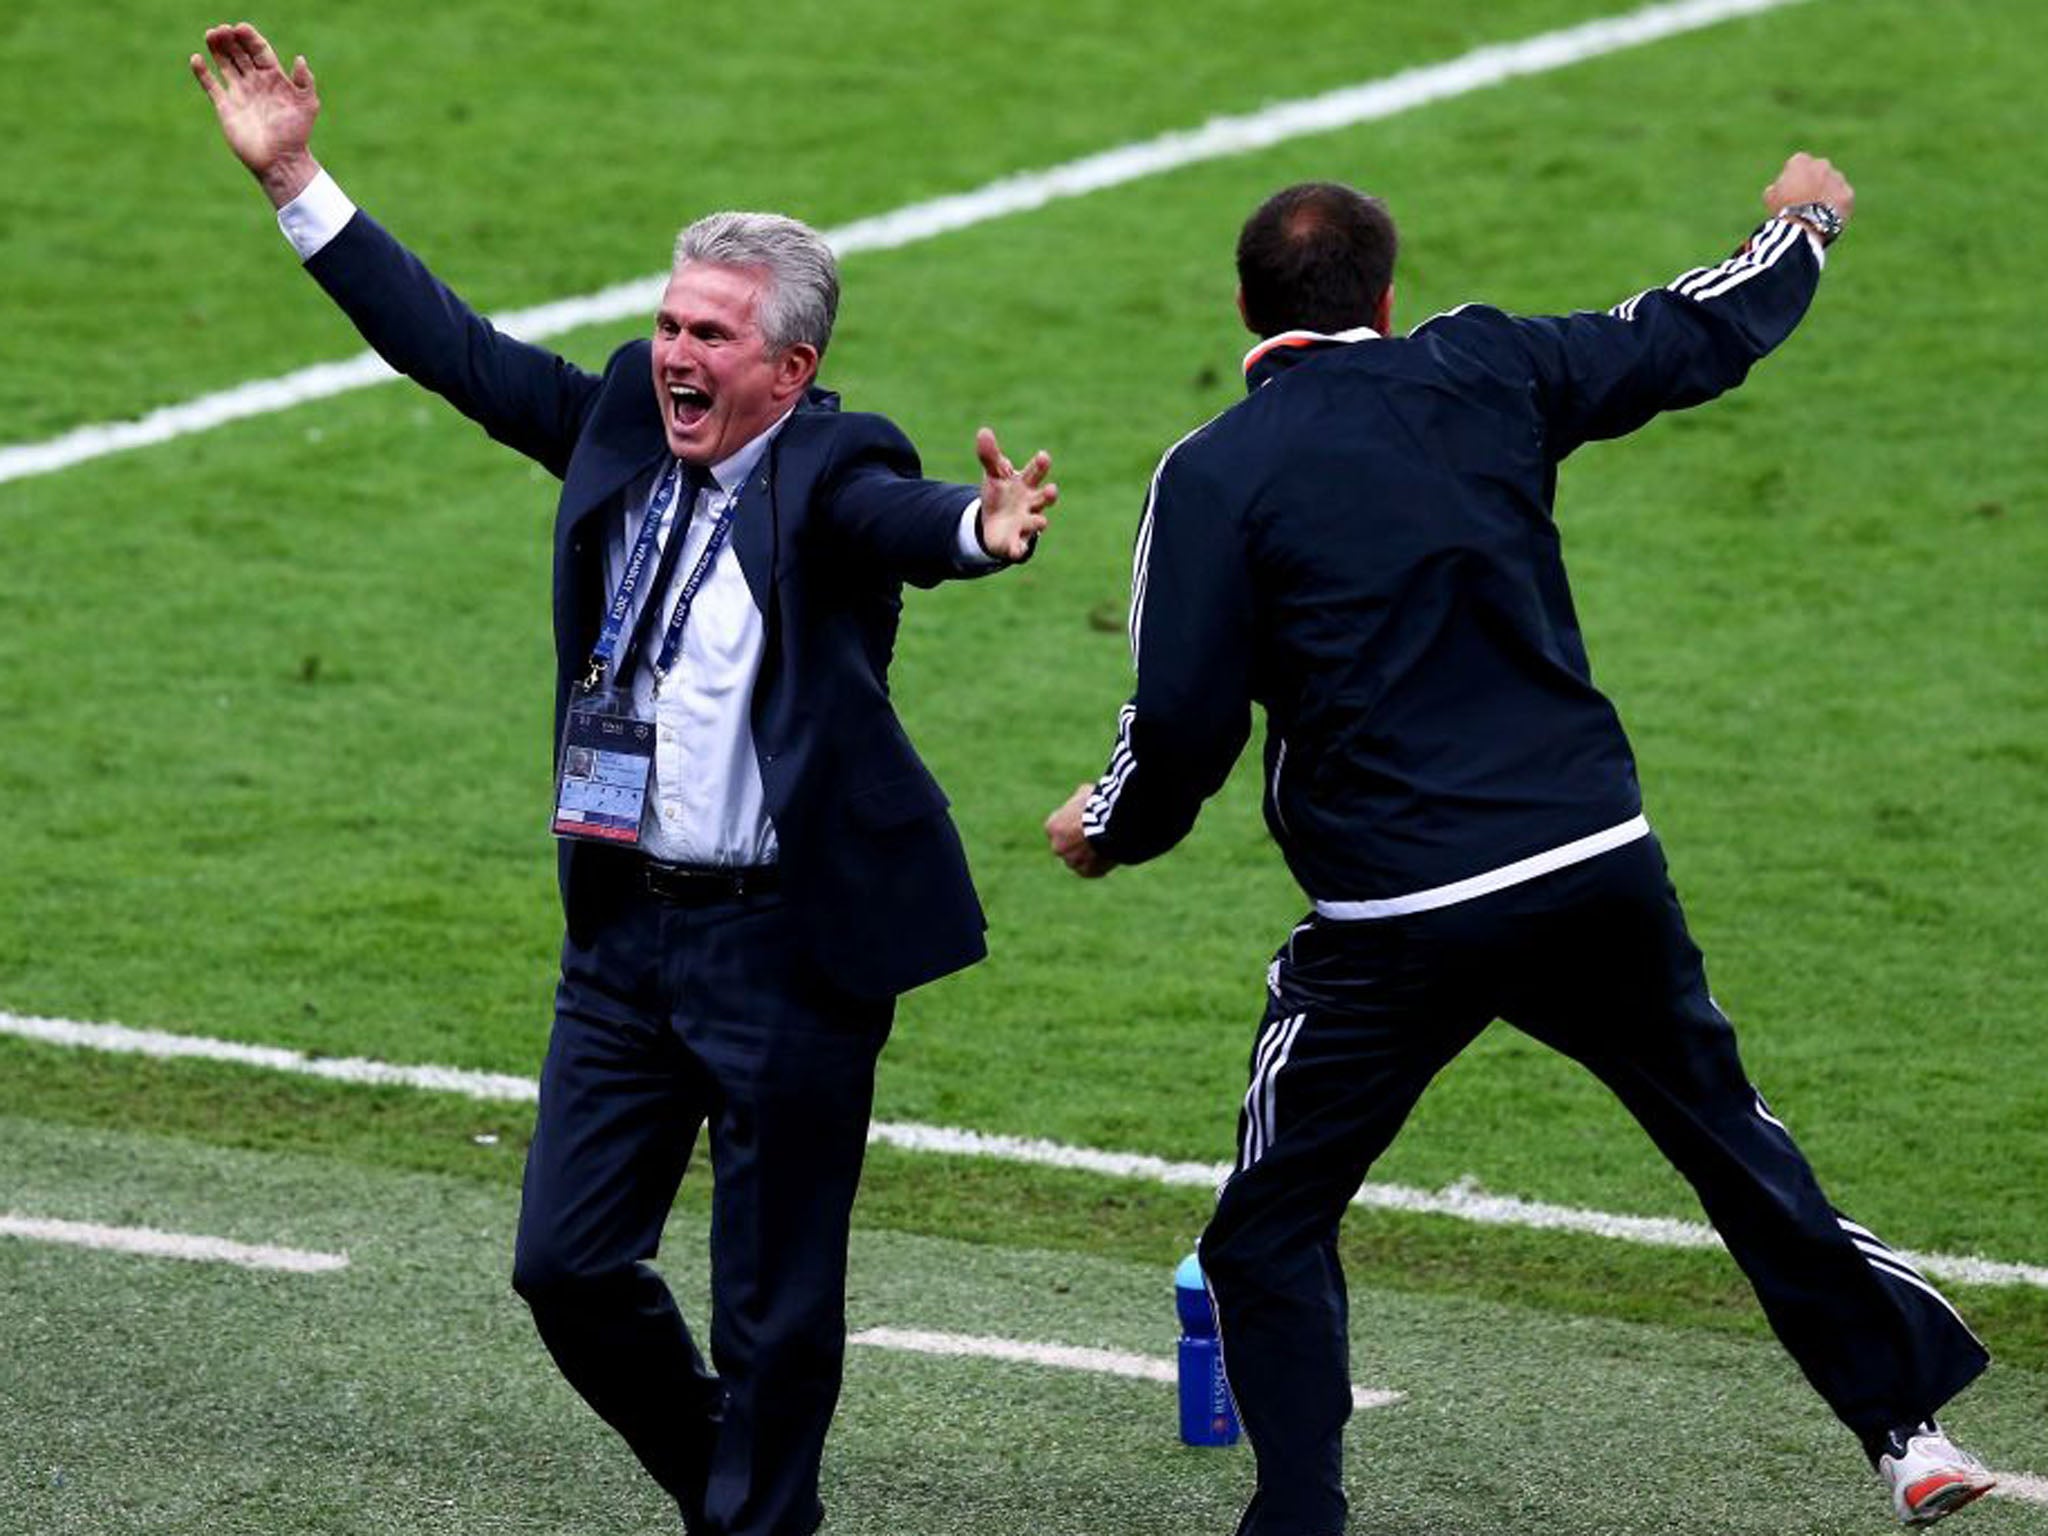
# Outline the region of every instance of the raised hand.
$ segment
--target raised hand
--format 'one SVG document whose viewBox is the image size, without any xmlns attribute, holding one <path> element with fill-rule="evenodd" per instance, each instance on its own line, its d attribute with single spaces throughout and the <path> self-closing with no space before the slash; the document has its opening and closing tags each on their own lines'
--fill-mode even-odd
<svg viewBox="0 0 2048 1536">
<path fill-rule="evenodd" d="M 1767 210 L 1774 214 L 1786 208 L 1809 202 L 1821 202 L 1833 208 L 1845 223 L 1853 216 L 1855 197 L 1854 189 L 1829 160 L 1798 151 L 1789 158 L 1779 174 L 1764 191 L 1763 198 Z"/>
<path fill-rule="evenodd" d="M 993 431 L 985 426 L 977 432 L 976 451 L 984 471 L 981 499 L 980 536 L 984 549 L 992 556 L 1014 563 L 1029 558 L 1039 534 L 1049 525 L 1045 512 L 1058 498 L 1058 487 L 1047 479 L 1051 461 L 1044 451 L 1035 454 L 1020 473 L 1003 452 Z"/>
<path fill-rule="evenodd" d="M 314 77 L 302 55 L 287 74 L 269 43 L 255 27 L 243 23 L 210 27 L 204 38 L 214 69 L 201 54 L 190 55 L 190 69 L 213 104 L 223 134 L 231 149 L 259 180 L 275 207 L 282 207 L 300 194 L 321 169 L 308 150 L 310 135 L 320 108 Z"/>
</svg>

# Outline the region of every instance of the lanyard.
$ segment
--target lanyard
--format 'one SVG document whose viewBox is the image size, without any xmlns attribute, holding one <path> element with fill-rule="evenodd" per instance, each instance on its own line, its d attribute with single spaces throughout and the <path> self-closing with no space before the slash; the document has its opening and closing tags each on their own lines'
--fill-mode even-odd
<svg viewBox="0 0 2048 1536">
<path fill-rule="evenodd" d="M 672 460 L 652 496 L 591 655 L 585 686 L 595 690 L 612 666 L 624 625 L 650 558 L 655 555 L 659 528 L 688 480 L 680 460 Z M 682 527 L 672 537 L 672 548 L 680 550 Z M 655 585 L 658 592 L 664 572 L 658 572 Z M 672 560 L 656 563 L 672 565 Z M 686 527 L 688 509 L 683 515 Z"/>
<path fill-rule="evenodd" d="M 727 494 L 716 512 L 707 542 L 684 582 L 653 669 L 657 682 L 672 670 L 694 601 L 726 542 L 743 484 Z M 619 659 L 617 675 L 622 683 L 630 679 L 642 653 L 650 622 L 658 613 L 662 597 L 682 549 L 694 511 L 696 480 L 686 474 L 682 478 L 691 503 L 678 509 L 675 524 L 668 535 L 647 600 Z M 659 527 L 659 515 L 666 510 L 658 491 L 634 553 L 640 555 L 639 544 L 649 539 L 648 524 Z M 622 574 L 621 587 L 629 601 L 639 576 L 629 555 L 627 571 Z M 716 487 L 706 472 L 703 483 Z"/>
<path fill-rule="evenodd" d="M 706 545 L 682 587 L 661 648 L 652 668 L 658 682 L 665 678 L 675 663 L 689 615 L 697 594 L 727 540 L 743 483 L 731 491 L 717 511 Z M 679 529 L 671 535 L 679 545 L 684 529 Z M 650 594 L 649 606 L 653 607 L 658 600 L 658 594 Z"/>
</svg>

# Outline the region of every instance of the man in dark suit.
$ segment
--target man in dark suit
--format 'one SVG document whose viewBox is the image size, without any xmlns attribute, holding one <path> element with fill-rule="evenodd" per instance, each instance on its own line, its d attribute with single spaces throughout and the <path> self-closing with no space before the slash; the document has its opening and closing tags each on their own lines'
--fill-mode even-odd
<svg viewBox="0 0 2048 1536">
<path fill-rule="evenodd" d="M 263 186 L 308 270 L 386 360 L 563 480 L 555 533 L 557 828 L 567 937 L 524 1192 L 513 1279 L 564 1374 L 679 1504 L 687 1530 L 734 1536 L 805 1536 L 819 1524 L 818 1466 L 842 1371 L 847 1233 L 872 1100 L 873 1071 L 899 993 L 980 959 L 985 925 L 943 794 L 912 749 L 886 693 L 903 580 L 926 586 L 1027 558 L 1056 494 L 1043 453 L 1018 471 L 984 428 L 981 489 L 923 481 L 913 446 L 884 418 L 845 412 L 813 383 L 837 307 L 836 264 L 816 232 L 778 215 L 716 214 L 685 229 L 650 338 L 619 347 L 600 377 L 496 332 L 341 193 L 307 148 L 319 103 L 303 57 L 288 72 L 252 26 L 214 27 L 191 62 L 232 148 Z M 711 1373 L 665 1285 L 648 1266 L 699 1130 L 707 1126 L 714 1165 Z"/>
</svg>

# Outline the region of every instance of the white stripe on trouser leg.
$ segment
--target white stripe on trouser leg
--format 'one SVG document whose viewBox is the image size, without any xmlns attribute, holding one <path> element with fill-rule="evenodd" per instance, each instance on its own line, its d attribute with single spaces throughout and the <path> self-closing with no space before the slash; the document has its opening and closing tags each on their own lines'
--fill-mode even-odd
<svg viewBox="0 0 2048 1536">
<path fill-rule="evenodd" d="M 1976 1335 L 1947 1298 L 1886 1244 L 1859 1224 L 1838 1215 L 1837 1222 L 1875 1272 L 1918 1289 L 1939 1303 L 1974 1340 Z"/>
<path fill-rule="evenodd" d="M 1246 1145 L 1242 1151 L 1240 1172 L 1251 1167 L 1270 1150 L 1275 1134 L 1275 1098 L 1277 1077 L 1288 1061 L 1292 1046 L 1306 1018 L 1302 1012 L 1283 1020 L 1262 1052 L 1263 1061 L 1247 1093 L 1246 1106 L 1248 1133 Z"/>
<path fill-rule="evenodd" d="M 1306 1014 L 1302 1013 L 1295 1016 L 1282 1040 L 1280 1049 L 1268 1074 L 1264 1092 L 1265 1141 L 1269 1151 L 1276 1134 L 1277 1126 L 1275 1103 L 1278 1077 L 1290 1058 L 1292 1048 L 1306 1019 Z"/>
<path fill-rule="evenodd" d="M 1945 1297 L 1912 1268 L 1867 1245 L 1859 1243 L 1858 1247 L 1864 1254 L 1871 1267 L 1879 1273 L 1897 1279 L 1924 1292 L 1938 1301 L 1954 1315 L 1954 1310 Z"/>
<path fill-rule="evenodd" d="M 1790 1135 L 1789 1128 L 1770 1111 L 1759 1090 L 1751 1086 L 1755 1102 L 1755 1111 L 1762 1120 L 1788 1136 Z"/>
<path fill-rule="evenodd" d="M 1896 1252 L 1871 1230 L 1852 1220 L 1837 1213 L 1837 1222 L 1842 1229 L 1863 1243 L 1875 1245 L 1877 1249 L 1896 1257 Z"/>
<path fill-rule="evenodd" d="M 1243 1102 L 1244 1132 L 1240 1148 L 1239 1171 L 1249 1168 L 1263 1156 L 1268 1138 L 1262 1110 L 1263 1087 L 1295 1017 L 1277 1017 L 1266 1026 L 1256 1044 L 1253 1069 Z"/>
<path fill-rule="evenodd" d="M 1253 1067 L 1242 1104 L 1243 1126 L 1239 1150 L 1238 1171 L 1242 1172 L 1253 1165 L 1263 1153 L 1259 1107 L 1260 1089 L 1272 1054 L 1276 1050 L 1287 1023 L 1286 1018 L 1275 1018 L 1262 1032 L 1255 1045 Z"/>
<path fill-rule="evenodd" d="M 1253 1067 L 1242 1106 L 1244 1123 L 1239 1150 L 1238 1170 L 1242 1171 L 1256 1162 L 1263 1152 L 1259 1108 L 1260 1090 L 1272 1056 L 1277 1049 L 1290 1020 L 1282 1016 L 1268 1022 L 1255 1043 Z"/>
<path fill-rule="evenodd" d="M 1266 1081 L 1266 1075 L 1288 1024 L 1287 1018 L 1276 1018 L 1262 1030 L 1251 1055 L 1251 1081 L 1245 1084 L 1245 1136 L 1237 1152 L 1237 1166 L 1241 1172 L 1261 1158 L 1266 1150 L 1263 1125 L 1260 1121 L 1260 1085 Z"/>
</svg>

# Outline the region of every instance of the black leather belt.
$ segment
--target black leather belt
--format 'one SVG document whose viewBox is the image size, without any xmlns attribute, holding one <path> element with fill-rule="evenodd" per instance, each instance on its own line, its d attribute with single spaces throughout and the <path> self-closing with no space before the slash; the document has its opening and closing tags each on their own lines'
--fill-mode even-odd
<svg viewBox="0 0 2048 1536">
<path fill-rule="evenodd" d="M 779 888 L 779 869 L 774 864 L 733 867 L 697 866 L 668 863 L 649 859 L 641 863 L 647 891 L 662 901 L 679 905 L 693 905 L 741 898 L 771 892 Z"/>
</svg>

